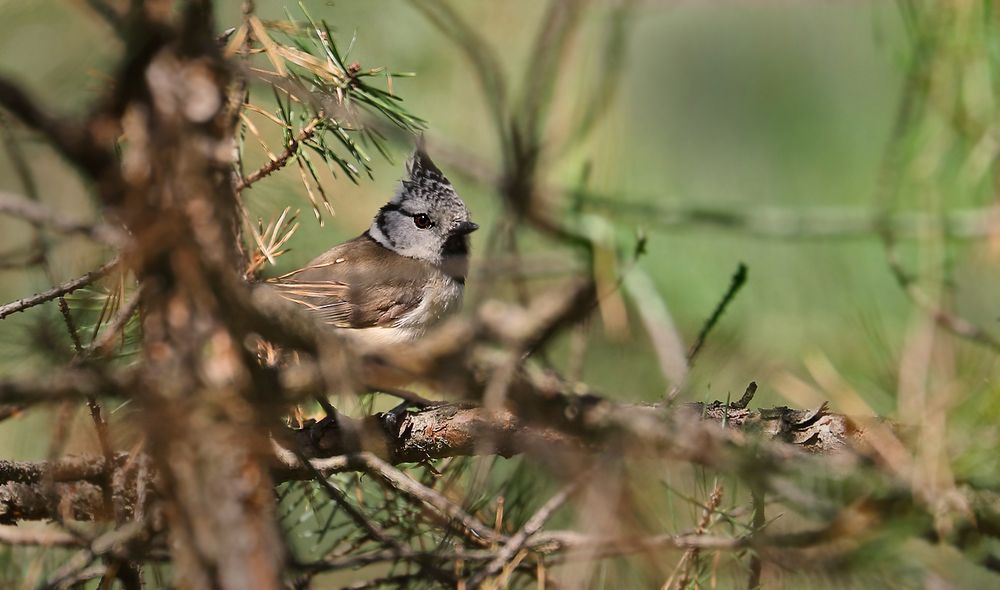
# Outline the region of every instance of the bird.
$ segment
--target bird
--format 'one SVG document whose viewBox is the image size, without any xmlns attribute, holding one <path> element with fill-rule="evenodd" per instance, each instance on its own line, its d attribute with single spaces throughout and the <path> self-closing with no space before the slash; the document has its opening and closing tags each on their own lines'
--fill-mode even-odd
<svg viewBox="0 0 1000 590">
<path fill-rule="evenodd" d="M 469 235 L 480 227 L 470 219 L 470 212 L 450 181 L 434 163 L 420 141 L 406 164 L 406 174 L 391 200 L 378 210 L 369 228 L 356 238 L 334 246 L 301 268 L 266 281 L 282 298 L 302 306 L 321 324 L 341 331 L 363 350 L 413 342 L 442 320 L 458 311 L 462 303 L 470 250 Z"/>
</svg>

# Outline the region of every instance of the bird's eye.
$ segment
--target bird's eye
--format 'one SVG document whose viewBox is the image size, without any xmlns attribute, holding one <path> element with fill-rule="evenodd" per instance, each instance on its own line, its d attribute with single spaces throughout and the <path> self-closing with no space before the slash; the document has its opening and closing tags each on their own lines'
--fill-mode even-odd
<svg viewBox="0 0 1000 590">
<path fill-rule="evenodd" d="M 431 226 L 431 221 L 429 217 L 425 214 L 418 214 L 413 216 L 414 223 L 418 229 L 425 229 Z"/>
</svg>

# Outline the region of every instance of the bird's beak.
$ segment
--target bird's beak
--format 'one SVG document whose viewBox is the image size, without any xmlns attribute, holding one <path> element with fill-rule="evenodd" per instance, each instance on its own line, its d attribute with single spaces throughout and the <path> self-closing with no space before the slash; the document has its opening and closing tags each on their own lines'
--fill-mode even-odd
<svg viewBox="0 0 1000 590">
<path fill-rule="evenodd" d="M 452 228 L 450 235 L 465 235 L 469 234 L 480 228 L 479 227 L 478 224 L 470 221 L 462 221 Z"/>
</svg>

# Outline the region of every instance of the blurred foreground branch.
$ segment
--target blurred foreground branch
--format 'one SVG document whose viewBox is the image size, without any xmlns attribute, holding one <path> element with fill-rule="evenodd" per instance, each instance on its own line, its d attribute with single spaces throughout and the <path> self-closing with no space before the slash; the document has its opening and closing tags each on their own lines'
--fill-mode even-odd
<svg viewBox="0 0 1000 590">
<path fill-rule="evenodd" d="M 20 218 L 37 225 L 43 226 L 62 233 L 71 234 L 80 234 L 106 245 L 115 246 L 122 245 L 123 240 L 122 232 L 107 224 L 99 222 L 89 223 L 75 220 L 67 217 L 56 211 L 50 210 L 38 203 L 7 193 L 0 191 L 0 213 Z"/>
<path fill-rule="evenodd" d="M 615 217 L 661 228 L 695 229 L 700 227 L 715 228 L 766 239 L 787 240 L 836 239 L 855 239 L 879 236 L 888 229 L 899 240 L 926 240 L 941 235 L 958 240 L 975 240 L 1000 235 L 1000 206 L 949 210 L 940 214 L 917 211 L 899 211 L 887 214 L 876 210 L 810 207 L 805 209 L 754 206 L 751 210 L 734 207 L 712 207 L 658 204 L 659 198 L 613 197 L 584 193 L 579 196 L 583 206 L 606 212 Z"/>
</svg>

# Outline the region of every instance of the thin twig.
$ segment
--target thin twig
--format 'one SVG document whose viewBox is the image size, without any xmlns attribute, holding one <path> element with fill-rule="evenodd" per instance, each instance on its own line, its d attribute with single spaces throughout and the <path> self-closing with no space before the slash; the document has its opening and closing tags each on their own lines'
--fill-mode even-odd
<svg viewBox="0 0 1000 590">
<path fill-rule="evenodd" d="M 73 292 L 94 282 L 110 273 L 120 262 L 117 256 L 94 270 L 43 292 L 11 302 L 0 307 L 0 319 L 36 306 Z"/>
<path fill-rule="evenodd" d="M 98 241 L 118 245 L 122 240 L 120 231 L 102 223 L 87 224 L 67 219 L 56 212 L 46 209 L 41 203 L 38 189 L 27 160 L 13 137 L 9 137 L 7 143 L 8 150 L 23 185 L 31 201 L 20 199 L 8 194 L 0 193 L 0 210 L 22 217 L 33 224 L 40 253 L 40 262 L 51 285 L 55 287 L 55 275 L 52 268 L 49 243 L 43 231 L 43 227 L 51 227 L 65 233 L 80 233 Z M 104 458 L 106 467 L 104 481 L 101 487 L 105 505 L 112 506 L 115 502 L 111 484 L 116 464 L 107 423 L 102 416 L 102 407 L 93 394 L 87 396 L 87 402 Z M 71 340 L 75 353 L 71 366 L 78 365 L 85 353 L 77 326 L 65 297 L 60 295 L 58 299 L 58 308 Z M 135 584 L 128 584 L 126 578 L 127 572 L 134 572 L 134 566 L 116 561 L 110 568 L 117 572 L 127 587 L 135 587 Z M 123 524 L 119 518 L 118 525 Z"/>
<path fill-rule="evenodd" d="M 660 229 L 679 228 L 683 229 L 716 228 L 731 234 L 738 234 L 760 239 L 788 241 L 807 240 L 847 240 L 877 238 L 888 228 L 897 239 L 924 240 L 933 235 L 929 230 L 936 221 L 944 234 L 950 238 L 966 240 L 979 240 L 1000 234 L 1000 206 L 954 209 L 938 217 L 922 211 L 900 211 L 882 214 L 870 208 L 812 208 L 805 210 L 760 206 L 754 208 L 693 206 L 680 201 L 670 205 L 662 195 L 612 195 L 581 191 L 576 195 L 585 208 L 594 209 L 624 221 L 635 220 L 646 226 Z"/>
<path fill-rule="evenodd" d="M 316 466 L 300 453 L 298 453 L 298 460 L 312 475 L 314 479 L 337 505 L 346 512 L 352 521 L 367 533 L 368 537 L 382 546 L 393 549 L 401 555 L 408 555 L 413 553 L 407 546 L 391 536 L 377 523 L 348 501 L 344 492 L 335 487 L 321 472 Z M 440 580 L 452 580 L 449 576 L 437 566 L 434 559 L 421 559 L 416 559 L 426 570 L 429 574 Z"/>
<path fill-rule="evenodd" d="M 74 351 L 78 355 L 83 354 L 83 347 L 75 321 L 72 316 L 67 302 L 61 295 L 58 299 L 58 307 L 62 318 L 69 334 Z"/>
<path fill-rule="evenodd" d="M 300 454 L 298 458 L 299 464 L 311 473 L 313 478 L 336 504 L 341 507 L 354 522 L 368 534 L 369 538 L 383 546 L 401 550 L 401 545 L 394 539 L 380 526 L 374 522 L 348 501 L 344 492 L 332 485 L 315 464 Z"/>
<path fill-rule="evenodd" d="M 753 381 L 749 383 L 740 399 L 737 401 L 729 404 L 729 408 L 739 410 L 743 410 L 749 407 L 749 405 L 753 398 L 758 388 L 757 383 Z"/>
<path fill-rule="evenodd" d="M 525 546 L 533 535 L 538 532 L 555 511 L 562 506 L 579 487 L 585 478 L 579 477 L 554 495 L 534 513 L 517 533 L 510 537 L 508 541 L 497 553 L 496 557 L 485 566 L 468 581 L 467 587 L 471 589 L 479 588 L 487 579 L 498 574 L 510 560 L 514 558 Z"/>
<path fill-rule="evenodd" d="M 367 472 L 375 476 L 394 489 L 432 509 L 451 525 L 458 525 L 459 530 L 474 542 L 485 545 L 503 538 L 490 528 L 452 502 L 439 492 L 421 484 L 386 462 L 369 453 L 362 453 L 356 457 L 363 463 Z"/>
<path fill-rule="evenodd" d="M 4 201 L 9 205 L 14 205 L 15 213 L 19 212 L 26 215 L 27 220 L 34 226 L 34 241 L 38 252 L 37 259 L 44 272 L 51 288 L 57 283 L 51 260 L 51 245 L 44 231 L 45 225 L 61 225 L 64 229 L 73 230 L 81 228 L 84 224 L 61 219 L 55 212 L 45 209 L 41 203 L 40 192 L 28 159 L 21 148 L 20 143 L 8 127 L 4 118 L 0 117 L 0 129 L 3 133 L 4 143 L 13 166 L 30 201 L 21 199 L 17 204 L 18 199 L 0 192 L 0 201 Z M 58 307 L 77 356 L 82 352 L 82 345 L 78 331 L 65 297 L 59 296 Z M 85 229 L 101 227 L 95 224 Z"/>
<path fill-rule="evenodd" d="M 548 556 L 547 561 L 564 563 L 578 559 L 582 556 L 593 556 L 605 558 L 656 551 L 665 548 L 686 550 L 690 548 L 741 551 L 749 546 L 749 537 L 725 537 L 691 533 L 650 535 L 645 537 L 616 538 L 605 535 L 590 535 L 572 531 L 554 531 L 537 533 L 529 538 L 525 545 L 528 549 Z M 353 569 L 375 564 L 426 559 L 434 559 L 440 562 L 487 562 L 496 559 L 496 552 L 490 549 L 420 552 L 405 551 L 401 552 L 390 549 L 381 549 L 373 552 L 330 557 L 310 562 L 292 563 L 293 570 L 317 573 Z"/>
<path fill-rule="evenodd" d="M 283 151 L 257 170 L 236 181 L 235 191 L 240 192 L 258 181 L 268 176 L 287 165 L 298 152 L 300 144 L 314 136 L 323 120 L 322 116 L 315 118 L 302 128 L 298 134 L 290 140 Z"/>
<path fill-rule="evenodd" d="M 766 523 L 765 508 L 765 492 L 755 485 L 751 485 L 751 490 L 753 506 L 753 515 L 752 526 L 755 536 L 761 533 Z M 760 555 L 757 550 L 752 553 L 750 564 L 750 575 L 748 581 L 748 586 L 749 590 L 755 590 L 760 588 L 763 565 Z"/>
<path fill-rule="evenodd" d="M 74 579 L 78 576 L 99 558 L 104 557 L 114 558 L 111 563 L 125 560 L 124 550 L 128 544 L 147 535 L 146 524 L 141 522 L 132 522 L 107 532 L 93 539 L 88 545 L 66 562 L 52 574 L 42 588 L 52 589 L 65 587 L 66 581 Z"/>
<path fill-rule="evenodd" d="M 988 332 L 980 326 L 934 302 L 932 297 L 917 285 L 916 280 L 906 272 L 901 263 L 893 240 L 887 236 L 885 243 L 885 255 L 887 263 L 894 279 L 913 304 L 923 311 L 940 327 L 958 337 L 983 346 L 996 352 L 1000 353 L 1000 339 Z"/>
<path fill-rule="evenodd" d="M 740 263 L 736 271 L 732 276 L 730 285 L 726 292 L 713 311 L 711 315 L 702 327 L 695 341 L 687 355 L 688 364 L 693 365 L 695 358 L 706 342 L 707 337 L 746 282 L 748 273 L 747 265 Z"/>
<path fill-rule="evenodd" d="M 695 535 L 701 535 L 708 531 L 712 517 L 718 508 L 722 498 L 723 488 L 717 481 L 703 510 L 702 516 L 695 531 Z M 701 549 L 700 547 L 691 547 L 684 552 L 677 566 L 680 572 L 680 576 L 677 581 L 676 588 L 682 590 L 687 587 L 691 576 L 691 570 L 697 562 Z M 674 574 L 662 585 L 662 590 L 668 590 L 672 585 Z"/>
<path fill-rule="evenodd" d="M 106 501 L 110 506 L 113 501 L 112 497 L 111 482 L 115 465 L 114 458 L 114 451 L 111 445 L 108 425 L 102 414 L 102 408 L 96 397 L 92 394 L 87 394 L 86 401 L 90 415 L 94 424 L 100 448 L 104 457 L 107 470 L 105 474 L 105 481 L 102 487 Z M 59 308 L 71 338 L 76 355 L 71 366 L 75 366 L 79 364 L 85 352 L 77 329 L 65 299 L 60 296 L 59 301 Z"/>
<path fill-rule="evenodd" d="M 103 222 L 84 222 L 67 217 L 40 204 L 10 193 L 0 192 L 0 213 L 20 218 L 35 224 L 42 225 L 60 233 L 83 235 L 97 242 L 113 246 L 121 246 L 124 236 L 123 232 Z"/>
</svg>

